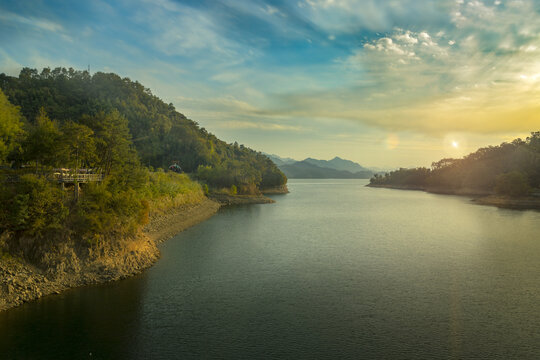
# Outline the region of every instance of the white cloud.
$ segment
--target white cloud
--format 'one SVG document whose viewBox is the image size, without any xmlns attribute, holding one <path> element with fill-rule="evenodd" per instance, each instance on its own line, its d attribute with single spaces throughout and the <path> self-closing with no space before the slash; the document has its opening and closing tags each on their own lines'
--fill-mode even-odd
<svg viewBox="0 0 540 360">
<path fill-rule="evenodd" d="M 156 50 L 166 55 L 173 56 L 178 55 L 192 57 L 201 57 L 205 55 L 212 55 L 214 59 L 225 61 L 241 62 L 245 56 L 249 56 L 249 52 L 244 51 L 238 43 L 227 38 L 212 17 L 206 12 L 168 0 L 143 0 L 142 7 L 137 13 L 134 20 L 143 24 L 153 31 L 150 35 L 148 41 Z"/>
<path fill-rule="evenodd" d="M 272 123 L 266 123 L 250 121 L 232 121 L 224 121 L 216 124 L 216 128 L 239 129 L 257 129 L 267 131 L 273 131 L 304 132 L 307 130 L 303 127 L 284 124 Z"/>
<path fill-rule="evenodd" d="M 395 35 L 395 39 L 400 42 L 407 44 L 414 44 L 418 43 L 418 39 L 412 35 L 411 31 L 406 31 L 406 32 Z"/>
<path fill-rule="evenodd" d="M 348 72 L 350 77 L 358 79 L 356 85 L 328 91 L 308 91 L 281 97 L 282 107 L 275 110 L 277 114 L 288 112 L 300 117 L 310 117 L 348 119 L 392 130 L 411 130 L 423 132 L 466 131 L 480 132 L 531 131 L 540 127 L 539 106 L 537 100 L 540 96 L 540 65 L 537 60 L 540 47 L 540 25 L 533 1 L 524 0 L 518 5 L 498 7 L 492 3 L 473 0 L 456 2 L 448 8 L 448 15 L 459 13 L 460 20 L 453 23 L 443 29 L 437 28 L 419 30 L 395 28 L 366 43 L 340 62 L 343 71 Z M 312 4 L 321 8 L 335 6 L 330 2 L 316 2 Z"/>
<path fill-rule="evenodd" d="M 365 29 L 373 31 L 385 32 L 390 30 L 395 26 L 403 26 L 411 23 L 411 17 L 414 17 L 417 23 L 431 23 L 439 19 L 441 8 L 444 8 L 443 2 L 435 1 L 402 0 L 398 1 L 390 0 L 305 0 L 298 5 L 304 17 L 318 27 L 330 33 L 355 33 Z"/>
<path fill-rule="evenodd" d="M 3 10 L 0 13 L 0 21 L 8 23 L 16 23 L 32 27 L 36 29 L 57 33 L 64 33 L 65 31 L 64 27 L 60 24 L 56 22 L 47 19 L 41 18 L 23 16 Z M 64 36 L 68 36 L 65 33 Z"/>
</svg>

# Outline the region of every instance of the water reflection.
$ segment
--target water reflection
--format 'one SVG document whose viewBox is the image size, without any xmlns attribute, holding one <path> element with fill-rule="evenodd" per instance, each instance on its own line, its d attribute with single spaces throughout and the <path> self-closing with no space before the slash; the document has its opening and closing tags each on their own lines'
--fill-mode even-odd
<svg viewBox="0 0 540 360">
<path fill-rule="evenodd" d="M 82 359 L 86 358 L 103 359 L 119 359 L 126 356 L 126 352 L 137 335 L 140 327 L 141 297 L 147 284 L 144 275 L 112 284 L 74 289 L 59 295 L 47 297 L 0 314 L 0 346 L 2 359 Z"/>
</svg>

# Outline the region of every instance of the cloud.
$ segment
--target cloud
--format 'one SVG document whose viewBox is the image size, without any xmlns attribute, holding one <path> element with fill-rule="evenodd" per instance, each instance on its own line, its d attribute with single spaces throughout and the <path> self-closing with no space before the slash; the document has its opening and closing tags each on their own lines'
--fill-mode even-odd
<svg viewBox="0 0 540 360">
<path fill-rule="evenodd" d="M 205 98 L 207 99 L 192 98 L 180 96 L 176 98 L 176 101 L 180 103 L 183 108 L 201 108 L 208 112 L 213 112 L 220 113 L 225 112 L 229 114 L 233 113 L 252 114 L 256 114 L 260 112 L 258 108 L 245 101 L 237 99 L 233 96 L 228 96 L 216 98 Z"/>
<path fill-rule="evenodd" d="M 390 31 L 365 42 L 362 46 L 352 50 L 352 54 L 336 62 L 342 67 L 340 71 L 356 79 L 356 83 L 329 90 L 297 92 L 277 95 L 273 107 L 268 109 L 268 114 L 323 118 L 346 119 L 393 131 L 413 131 L 433 134 L 454 131 L 486 132 L 531 131 L 540 127 L 540 106 L 537 101 L 540 96 L 540 65 L 538 61 L 540 45 L 540 23 L 532 1 L 522 0 L 520 7 L 512 3 L 501 5 L 474 0 L 457 2 L 447 8 L 452 20 L 446 27 L 414 30 L 395 27 Z M 352 1 L 321 1 L 309 0 L 309 5 L 320 10 L 337 8 L 348 9 Z"/>
<path fill-rule="evenodd" d="M 304 0 L 298 4 L 305 17 L 317 26 L 329 32 L 340 33 L 357 33 L 363 30 L 378 32 L 390 31 L 395 26 L 401 27 L 411 23 L 411 18 L 418 22 L 428 24 L 439 23 L 447 18 L 446 12 L 442 11 L 446 6 L 444 2 L 434 1 L 403 0 L 399 1 L 385 0 Z"/>
<path fill-rule="evenodd" d="M 3 10 L 0 13 L 0 20 L 7 23 L 9 22 L 32 27 L 36 29 L 52 32 L 59 33 L 64 32 L 64 27 L 60 24 L 46 19 L 27 16 L 23 16 L 7 11 Z"/>
<path fill-rule="evenodd" d="M 295 126 L 283 124 L 273 123 L 267 123 L 244 121 L 236 121 L 225 121 L 221 122 L 216 125 L 217 128 L 236 129 L 255 129 L 267 131 L 276 131 L 299 132 L 304 132 L 307 130 L 300 126 Z"/>
<path fill-rule="evenodd" d="M 220 63 L 224 61 L 240 61 L 247 56 L 249 56 L 249 52 L 244 52 L 241 46 L 236 42 L 224 36 L 218 22 L 214 21 L 211 13 L 168 0 L 158 0 L 154 1 L 142 0 L 141 5 L 133 19 L 137 23 L 142 24 L 151 31 L 147 40 L 149 45 L 161 53 L 168 56 L 200 57 L 202 62 L 204 56 L 210 56 L 214 59 L 221 58 Z"/>
<path fill-rule="evenodd" d="M 324 131 L 333 126 L 343 128 L 345 122 L 356 128 L 376 128 L 393 132 L 405 131 L 428 134 L 467 130 L 477 132 L 527 131 L 539 126 L 536 101 L 540 96 L 540 27 L 538 2 L 531 0 L 512 1 L 474 0 L 299 0 L 294 2 L 255 0 L 184 1 L 180 0 L 126 0 L 117 2 L 91 2 L 87 5 L 55 6 L 42 1 L 33 9 L 11 6 L 0 14 L 0 39 L 4 41 L 0 58 L 1 69 L 9 69 L 22 64 L 31 66 L 92 64 L 92 70 L 110 70 L 140 81 L 166 100 L 175 102 L 179 110 L 205 125 L 244 129 L 312 128 L 313 123 Z M 71 44 L 58 40 L 73 33 L 83 34 L 78 41 Z M 72 14 L 85 14 L 73 19 Z M 9 41 L 15 35 L 18 41 Z"/>
</svg>

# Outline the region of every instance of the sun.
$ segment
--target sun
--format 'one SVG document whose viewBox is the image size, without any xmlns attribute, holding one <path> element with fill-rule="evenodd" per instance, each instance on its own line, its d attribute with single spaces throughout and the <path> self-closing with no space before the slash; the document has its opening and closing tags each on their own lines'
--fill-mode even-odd
<svg viewBox="0 0 540 360">
<path fill-rule="evenodd" d="M 451 146 L 457 149 L 459 147 L 459 143 L 458 142 L 454 140 L 451 144 L 453 145 Z"/>
</svg>

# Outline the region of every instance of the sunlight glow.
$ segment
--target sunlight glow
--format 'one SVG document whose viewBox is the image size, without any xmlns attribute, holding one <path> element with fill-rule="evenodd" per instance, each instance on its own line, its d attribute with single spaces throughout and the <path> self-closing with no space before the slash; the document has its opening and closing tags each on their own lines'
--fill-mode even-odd
<svg viewBox="0 0 540 360">
<path fill-rule="evenodd" d="M 392 150 L 398 147 L 398 146 L 400 142 L 399 137 L 395 134 L 389 134 L 386 140 L 387 149 Z"/>
</svg>

